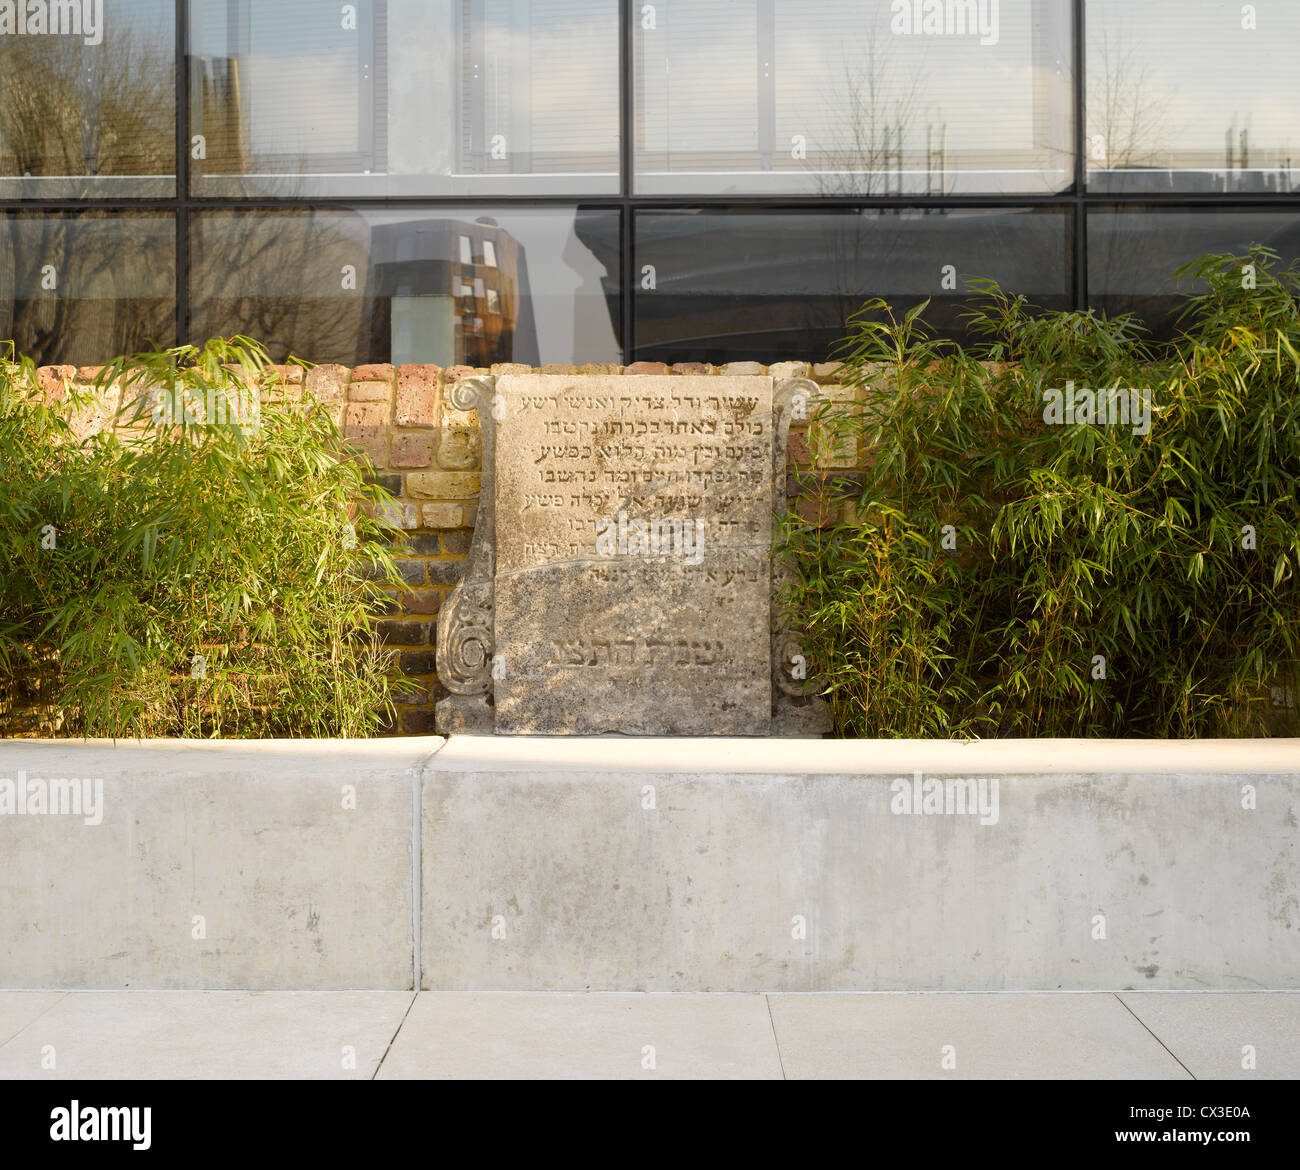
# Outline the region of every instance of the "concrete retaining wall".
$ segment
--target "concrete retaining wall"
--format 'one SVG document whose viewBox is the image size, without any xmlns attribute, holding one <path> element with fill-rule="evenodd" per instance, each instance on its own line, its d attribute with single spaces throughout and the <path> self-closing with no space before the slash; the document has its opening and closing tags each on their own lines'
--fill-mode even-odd
<svg viewBox="0 0 1300 1170">
<path fill-rule="evenodd" d="M 1170 744 L 1039 742 L 960 744 L 804 742 L 587 740 L 555 746 L 454 738 L 427 766 L 424 781 L 424 986 L 434 988 L 786 991 L 1300 987 L 1300 745 L 1295 741 Z M 985 815 L 924 811 L 927 780 L 984 779 Z M 923 811 L 904 811 L 916 789 L 919 769 Z M 980 785 L 954 786 L 956 801 Z"/>
<path fill-rule="evenodd" d="M 68 815 L 0 815 L 0 987 L 406 988 L 418 953 L 425 988 L 782 991 L 1190 988 L 1300 988 L 1300 740 L 1187 743 L 1013 742 L 954 744 L 766 740 L 510 739 L 460 737 L 337 743 L 106 746 L 22 741 L 0 744 L 0 777 L 103 776 L 103 824 Z"/>
<path fill-rule="evenodd" d="M 420 763 L 443 741 L 433 738 L 347 742 L 183 743 L 163 740 L 135 746 L 15 740 L 0 744 L 0 785 L 22 773 L 31 793 L 49 778 L 103 779 L 102 822 L 88 825 L 86 815 L 0 815 L 0 987 L 208 989 L 311 988 L 402 988 L 413 986 L 413 807 Z"/>
</svg>

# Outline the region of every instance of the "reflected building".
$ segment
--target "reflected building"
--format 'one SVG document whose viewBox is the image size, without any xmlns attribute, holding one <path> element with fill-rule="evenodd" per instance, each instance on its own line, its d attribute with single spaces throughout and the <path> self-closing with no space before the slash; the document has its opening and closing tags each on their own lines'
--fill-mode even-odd
<svg viewBox="0 0 1300 1170">
<path fill-rule="evenodd" d="M 398 364 L 409 362 L 486 367 L 503 362 L 538 363 L 538 347 L 530 297 L 519 295 L 529 288 L 525 250 L 488 216 L 476 220 L 432 219 L 376 227 L 372 233 L 370 280 L 376 305 L 370 352 L 388 351 L 384 360 Z"/>
<path fill-rule="evenodd" d="M 510 361 L 536 364 L 541 358 L 534 305 L 540 298 L 532 293 L 526 249 L 512 232 L 488 216 L 470 216 L 451 207 L 443 214 L 318 206 L 308 209 L 274 209 L 253 215 L 208 209 L 192 224 L 191 265 L 203 294 L 192 303 L 192 335 L 197 338 L 247 331 L 265 343 L 276 361 L 295 357 L 349 365 L 419 362 L 481 366 Z M 572 217 L 549 215 L 543 225 L 562 228 Z"/>
</svg>

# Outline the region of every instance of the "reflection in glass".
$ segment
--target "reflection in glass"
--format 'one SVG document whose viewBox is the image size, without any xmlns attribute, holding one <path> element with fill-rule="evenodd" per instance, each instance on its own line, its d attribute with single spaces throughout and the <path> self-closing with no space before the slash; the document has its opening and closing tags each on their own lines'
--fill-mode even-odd
<svg viewBox="0 0 1300 1170">
<path fill-rule="evenodd" d="M 968 302 L 966 278 L 993 278 L 1045 308 L 1064 308 L 1071 302 L 1070 213 L 1062 208 L 986 210 L 756 211 L 639 212 L 636 216 L 637 265 L 653 265 L 656 288 L 636 291 L 636 357 L 662 361 L 825 361 L 844 332 L 845 321 L 868 299 L 881 296 L 899 311 L 931 297 L 925 319 L 946 335 L 960 335 Z"/>
<path fill-rule="evenodd" d="M 728 0 L 671 0 L 654 6 L 655 16 L 635 29 L 636 89 L 636 190 L 640 193 L 801 193 L 835 195 L 1045 193 L 1063 190 L 1073 182 L 1071 59 L 1071 6 L 1069 0 L 980 0 L 942 7 L 938 22 L 920 12 L 922 5 L 881 0 L 758 0 L 744 5 Z"/>
<path fill-rule="evenodd" d="M 343 6 L 306 0 L 191 0 L 191 78 L 194 131 L 203 135 L 203 157 L 194 163 L 194 189 L 198 195 L 361 195 L 550 194 L 615 192 L 618 185 L 618 9 L 611 0 L 369 0 Z"/>
<path fill-rule="evenodd" d="M 1159 338 L 1168 338 L 1175 331 L 1177 314 L 1185 307 L 1183 295 L 1200 290 L 1187 278 L 1173 279 L 1175 270 L 1209 253 L 1245 254 L 1253 243 L 1264 245 L 1279 253 L 1286 263 L 1300 256 L 1300 211 L 1264 209 L 1176 208 L 1147 209 L 1118 207 L 1090 210 L 1088 217 L 1088 259 L 1090 304 L 1107 314 L 1132 313 L 1138 315 Z"/>
<path fill-rule="evenodd" d="M 19 352 L 42 364 L 96 365 L 123 354 L 175 343 L 175 217 L 156 213 L 37 213 L 0 211 L 0 339 L 13 339 Z"/>
<path fill-rule="evenodd" d="M 1288 193 L 1300 187 L 1300 159 L 1295 157 L 1297 119 L 1300 115 L 1300 71 L 1296 68 L 1295 47 L 1300 41 L 1300 6 L 1293 0 L 1259 0 L 1253 5 L 1189 3 L 1185 0 L 1089 0 L 1087 7 L 1087 155 L 1089 187 L 1095 192 Z"/>
<path fill-rule="evenodd" d="M 166 197 L 175 193 L 175 5 L 173 0 L 133 0 L 129 3 L 42 4 L 38 6 L 0 3 L 0 198 Z"/>
<path fill-rule="evenodd" d="M 466 208 L 439 206 L 396 210 L 325 209 L 258 212 L 203 211 L 194 217 L 191 256 L 192 337 L 225 336 L 241 331 L 265 343 L 277 361 L 294 354 L 312 361 L 354 365 L 380 362 L 486 366 L 499 362 L 550 363 L 620 361 L 617 254 L 606 266 L 606 241 L 618 242 L 617 212 L 557 209 Z M 587 235 L 597 242 L 598 252 L 582 242 Z M 496 264 L 485 263 L 489 246 Z"/>
</svg>

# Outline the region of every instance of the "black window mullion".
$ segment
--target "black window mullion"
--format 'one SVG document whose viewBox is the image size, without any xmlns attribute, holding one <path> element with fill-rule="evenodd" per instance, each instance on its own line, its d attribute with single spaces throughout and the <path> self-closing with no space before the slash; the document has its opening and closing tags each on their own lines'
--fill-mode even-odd
<svg viewBox="0 0 1300 1170">
<path fill-rule="evenodd" d="M 629 15 L 633 0 L 621 0 L 619 17 L 620 74 L 620 227 L 621 345 L 624 364 L 635 362 L 635 240 L 633 204 L 635 143 L 634 138 L 635 26 Z"/>
<path fill-rule="evenodd" d="M 190 133 L 190 94 L 188 61 L 189 15 L 189 0 L 176 0 L 176 184 L 175 199 L 177 344 L 185 344 L 188 339 L 190 306 L 189 299 L 189 265 Z"/>
<path fill-rule="evenodd" d="M 1083 311 L 1088 308 L 1087 221 L 1086 186 L 1087 179 L 1086 158 L 1086 25 L 1085 0 L 1073 0 L 1073 65 L 1072 69 L 1075 167 L 1074 182 L 1075 219 L 1073 237 L 1074 259 L 1074 292 L 1076 310 Z"/>
</svg>

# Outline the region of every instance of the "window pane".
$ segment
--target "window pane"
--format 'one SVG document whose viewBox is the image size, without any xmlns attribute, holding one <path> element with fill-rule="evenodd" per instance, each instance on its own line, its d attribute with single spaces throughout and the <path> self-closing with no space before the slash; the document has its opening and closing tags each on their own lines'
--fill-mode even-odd
<svg viewBox="0 0 1300 1170">
<path fill-rule="evenodd" d="M 1092 210 L 1088 216 L 1088 274 L 1091 305 L 1109 314 L 1135 313 L 1149 325 L 1158 337 L 1169 337 L 1174 330 L 1176 317 L 1184 306 L 1182 294 L 1197 291 L 1190 280 L 1172 278 L 1176 269 L 1209 253 L 1244 254 L 1255 242 L 1274 249 L 1287 261 L 1300 257 L 1300 211 L 1263 209 L 1172 208 L 1144 209 L 1118 207 Z"/>
<path fill-rule="evenodd" d="M 1300 185 L 1300 160 L 1294 157 L 1295 130 L 1300 111 L 1300 73 L 1295 58 L 1300 36 L 1300 6 L 1293 0 L 1258 0 L 1254 5 L 1189 3 L 1185 0 L 1087 0 L 1087 121 L 1089 186 L 1096 192 L 1291 192 Z"/>
<path fill-rule="evenodd" d="M 264 342 L 278 361 L 292 354 L 311 361 L 353 365 L 377 362 L 488 365 L 498 362 L 553 363 L 619 361 L 617 264 L 618 216 L 617 211 L 436 206 L 395 210 L 318 209 L 265 212 L 209 211 L 194 217 L 191 259 L 192 338 L 246 333 Z"/>
<path fill-rule="evenodd" d="M 175 6 L 173 0 L 133 0 L 129 3 L 22 4 L 0 3 L 0 198 L 166 197 L 175 193 Z"/>
<path fill-rule="evenodd" d="M 153 213 L 36 213 L 0 212 L 0 339 L 13 339 L 19 352 L 43 364 L 97 365 L 123 354 L 175 343 L 175 222 L 173 216 Z"/>
<path fill-rule="evenodd" d="M 716 211 L 642 212 L 636 215 L 637 267 L 653 266 L 654 290 L 639 285 L 635 300 L 637 356 L 645 360 L 726 362 L 733 361 L 827 360 L 834 344 L 845 334 L 844 323 L 868 298 L 883 297 L 898 310 L 931 298 L 925 319 L 949 336 L 962 333 L 961 313 L 968 305 L 965 277 L 990 277 L 1048 309 L 1071 304 L 1070 213 L 1062 208 L 1004 210 L 759 212 Z"/>
<path fill-rule="evenodd" d="M 359 0 L 347 6 L 311 0 L 192 0 L 191 66 L 194 131 L 203 135 L 203 157 L 193 162 L 194 188 L 199 195 L 395 195 L 609 193 L 618 191 L 618 12 L 616 0 Z"/>
<path fill-rule="evenodd" d="M 661 0 L 651 21 L 635 21 L 637 190 L 641 193 L 809 193 L 821 195 L 1043 193 L 1062 190 L 1073 182 L 1070 1 L 1059 0 L 976 0 L 943 6 L 937 22 L 916 3 L 868 0 Z"/>
</svg>

